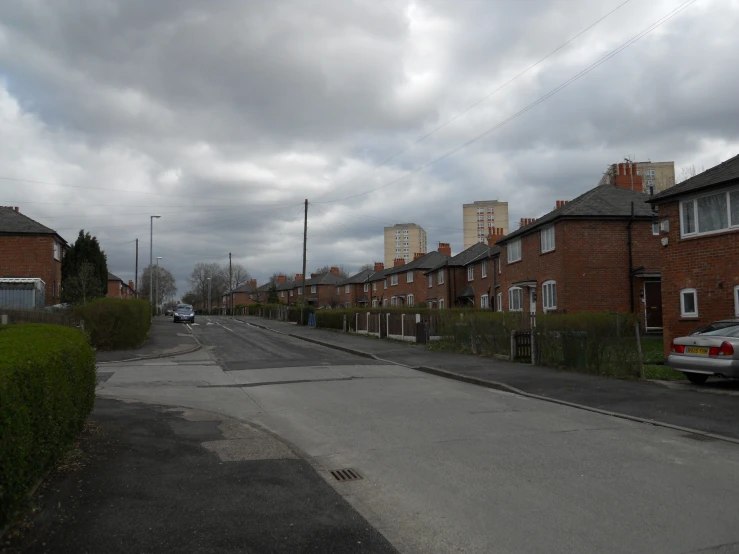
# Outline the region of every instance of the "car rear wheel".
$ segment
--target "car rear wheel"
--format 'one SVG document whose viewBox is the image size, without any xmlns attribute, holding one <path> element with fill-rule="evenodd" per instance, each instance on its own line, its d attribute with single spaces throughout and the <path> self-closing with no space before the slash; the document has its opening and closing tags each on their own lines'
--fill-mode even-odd
<svg viewBox="0 0 739 554">
<path fill-rule="evenodd" d="M 705 374 L 686 372 L 685 375 L 690 382 L 697 385 L 701 385 L 705 383 L 709 376 Z"/>
</svg>

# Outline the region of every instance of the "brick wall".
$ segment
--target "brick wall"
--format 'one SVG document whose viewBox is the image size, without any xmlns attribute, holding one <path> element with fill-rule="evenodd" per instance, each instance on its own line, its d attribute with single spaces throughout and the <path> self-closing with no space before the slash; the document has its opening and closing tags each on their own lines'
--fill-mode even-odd
<svg viewBox="0 0 739 554">
<path fill-rule="evenodd" d="M 114 280 L 108 280 L 108 287 L 106 296 L 110 298 L 124 298 L 123 285 L 122 281 Z"/>
<path fill-rule="evenodd" d="M 54 260 L 54 237 L 50 235 L 24 236 L 12 236 L 0 235 L 0 277 L 17 277 L 40 278 L 46 283 L 46 306 L 60 303 L 61 279 L 61 261 Z"/>
<path fill-rule="evenodd" d="M 668 245 L 660 248 L 660 256 L 662 272 L 662 297 L 665 355 L 669 354 L 669 346 L 673 338 L 686 335 L 697 327 L 717 320 L 735 317 L 734 287 L 739 285 L 739 229 L 711 235 L 681 239 L 680 234 L 678 202 L 659 205 L 659 220 L 669 220 L 669 232 L 660 235 L 668 238 Z M 693 318 L 682 318 L 680 308 L 680 291 L 684 288 L 696 288 L 699 317 Z"/>
<path fill-rule="evenodd" d="M 393 286 L 391 276 L 387 276 L 388 288 L 385 292 L 385 297 L 388 298 L 388 306 L 391 306 L 391 300 L 393 296 L 404 295 L 406 300 L 402 303 L 397 305 L 402 306 L 406 305 L 407 297 L 409 294 L 413 294 L 413 305 L 417 306 L 421 303 L 427 303 L 428 291 L 427 278 L 423 273 L 427 270 L 421 269 L 412 270 L 413 278 L 412 282 L 408 283 L 407 280 L 409 271 L 404 271 L 397 274 L 398 284 Z"/>
</svg>

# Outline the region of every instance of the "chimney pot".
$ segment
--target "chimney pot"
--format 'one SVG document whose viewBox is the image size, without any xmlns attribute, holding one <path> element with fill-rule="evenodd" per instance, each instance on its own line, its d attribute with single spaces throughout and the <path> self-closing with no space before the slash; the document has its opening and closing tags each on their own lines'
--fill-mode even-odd
<svg viewBox="0 0 739 554">
<path fill-rule="evenodd" d="M 438 248 L 438 252 L 446 255 L 450 257 L 452 256 L 450 243 L 448 243 L 440 242 Z"/>
<path fill-rule="evenodd" d="M 394 261 L 394 267 L 398 267 L 404 265 L 405 263 L 405 262 L 404 258 L 395 258 Z"/>
<path fill-rule="evenodd" d="M 15 206 L 14 210 L 17 212 L 19 212 L 19 207 L 17 206 Z"/>
<path fill-rule="evenodd" d="M 278 276 L 277 281 L 280 285 L 281 284 L 286 282 L 286 276 L 281 274 L 279 275 Z M 256 283 L 256 280 L 253 280 L 254 283 Z"/>
<path fill-rule="evenodd" d="M 295 277 L 295 281 L 298 282 L 302 281 L 303 277 L 303 274 L 296 274 Z"/>
<path fill-rule="evenodd" d="M 331 267 L 330 269 L 330 273 L 338 276 L 339 274 L 340 276 L 340 271 L 338 267 Z"/>
<path fill-rule="evenodd" d="M 374 265 L 374 271 L 376 272 L 383 271 L 384 269 L 384 263 L 375 262 Z"/>
</svg>

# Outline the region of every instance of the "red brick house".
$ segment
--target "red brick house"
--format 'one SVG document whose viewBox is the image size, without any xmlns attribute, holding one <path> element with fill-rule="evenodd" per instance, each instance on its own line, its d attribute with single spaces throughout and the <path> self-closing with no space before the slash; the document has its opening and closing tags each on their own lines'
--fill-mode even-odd
<svg viewBox="0 0 739 554">
<path fill-rule="evenodd" d="M 257 279 L 251 279 L 242 285 L 234 289 L 233 294 L 233 302 L 234 306 L 245 306 L 257 303 Z M 224 305 L 228 306 L 228 294 L 223 299 Z"/>
<path fill-rule="evenodd" d="M 482 243 L 477 243 L 453 257 L 447 259 L 425 273 L 427 285 L 427 299 L 429 306 L 433 308 L 457 307 L 472 307 L 484 309 L 496 309 L 495 303 L 497 278 L 497 262 L 500 252 L 500 246 L 492 246 Z"/>
<path fill-rule="evenodd" d="M 61 295 L 61 262 L 63 254 L 67 247 L 67 242 L 53 230 L 20 213 L 17 207 L 0 207 L 0 277 L 15 278 L 39 278 L 44 281 L 46 288 L 45 301 L 47 305 L 59 304 Z"/>
<path fill-rule="evenodd" d="M 113 298 L 121 298 L 128 299 L 136 297 L 132 280 L 126 283 L 121 279 L 108 271 L 108 287 L 106 297 Z"/>
<path fill-rule="evenodd" d="M 365 269 L 352 276 L 345 279 L 337 285 L 336 290 L 339 305 L 346 308 L 356 306 L 365 307 L 369 307 L 371 303 L 371 287 L 369 279 L 375 272 L 374 269 Z"/>
<path fill-rule="evenodd" d="M 346 279 L 340 275 L 340 270 L 336 267 L 331 267 L 329 272 L 317 274 L 311 274 L 311 278 L 305 280 L 305 299 L 306 305 L 310 305 L 319 308 L 334 308 L 343 305 L 339 296 L 336 292 L 337 285 Z M 296 284 L 299 291 L 302 291 L 302 284 L 299 280 Z M 298 292 L 296 300 L 301 298 L 300 292 Z"/>
<path fill-rule="evenodd" d="M 371 303 L 371 307 L 381 307 L 386 297 L 387 287 L 387 283 L 385 278 L 387 270 L 384 267 L 384 263 L 375 263 L 374 271 L 368 278 L 369 295 Z M 403 259 L 399 259 L 400 265 L 405 262 Z"/>
<path fill-rule="evenodd" d="M 521 221 L 524 226 L 497 241 L 501 248 L 501 283 L 500 298 L 503 309 L 510 311 L 577 313 L 582 312 L 631 312 L 639 314 L 648 329 L 662 328 L 659 239 L 656 235 L 656 219 L 644 193 L 608 185 L 600 185 L 569 202 L 558 201 L 556 209 L 537 219 Z"/>
<path fill-rule="evenodd" d="M 403 264 L 403 259 L 398 259 L 400 264 L 384 271 L 385 275 L 384 294 L 382 306 L 416 306 L 429 301 L 426 271 L 438 266 L 451 257 L 451 249 L 449 243 L 440 243 L 438 251 L 423 254 L 417 253 L 411 262 Z"/>
<path fill-rule="evenodd" d="M 662 308 L 664 320 L 664 335 L 665 355 L 668 355 L 672 339 L 689 333 L 697 327 L 720 319 L 739 318 L 739 155 L 648 199 L 658 209 L 660 241 L 659 251 L 662 274 Z"/>
</svg>

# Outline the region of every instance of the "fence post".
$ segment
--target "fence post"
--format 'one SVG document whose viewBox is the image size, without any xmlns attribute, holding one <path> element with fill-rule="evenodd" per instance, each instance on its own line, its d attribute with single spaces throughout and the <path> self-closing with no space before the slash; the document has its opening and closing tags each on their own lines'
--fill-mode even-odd
<svg viewBox="0 0 739 554">
<path fill-rule="evenodd" d="M 640 332 L 639 323 L 637 319 L 635 322 L 635 333 L 637 344 L 638 363 L 639 375 L 640 379 L 645 379 L 644 370 L 643 355 L 641 343 L 640 338 Z"/>
<path fill-rule="evenodd" d="M 386 336 L 389 335 L 389 325 L 390 313 L 387 313 L 386 316 Z"/>
<path fill-rule="evenodd" d="M 83 331 L 85 330 L 85 321 L 86 320 L 82 319 L 80 321 L 80 326 Z"/>
<path fill-rule="evenodd" d="M 355 315 L 355 332 L 358 332 L 358 319 L 359 315 L 358 311 Z"/>
<path fill-rule="evenodd" d="M 347 332 L 347 316 L 345 313 L 343 316 L 343 332 Z"/>
<path fill-rule="evenodd" d="M 405 314 L 401 314 L 401 339 L 405 338 L 404 337 L 404 322 Z"/>
<path fill-rule="evenodd" d="M 512 330 L 511 332 L 510 347 L 510 361 L 515 361 L 516 357 L 516 330 Z"/>
<path fill-rule="evenodd" d="M 371 313 L 367 312 L 366 317 L 366 329 L 368 335 L 369 333 L 369 328 L 370 314 Z"/>
<path fill-rule="evenodd" d="M 531 313 L 530 336 L 531 363 L 531 364 L 536 366 L 535 343 L 536 315 Z"/>
<path fill-rule="evenodd" d="M 8 315 L 6 314 L 2 314 L 4 315 L 0 315 L 0 324 L 3 325 L 7 325 L 8 323 Z"/>
</svg>

